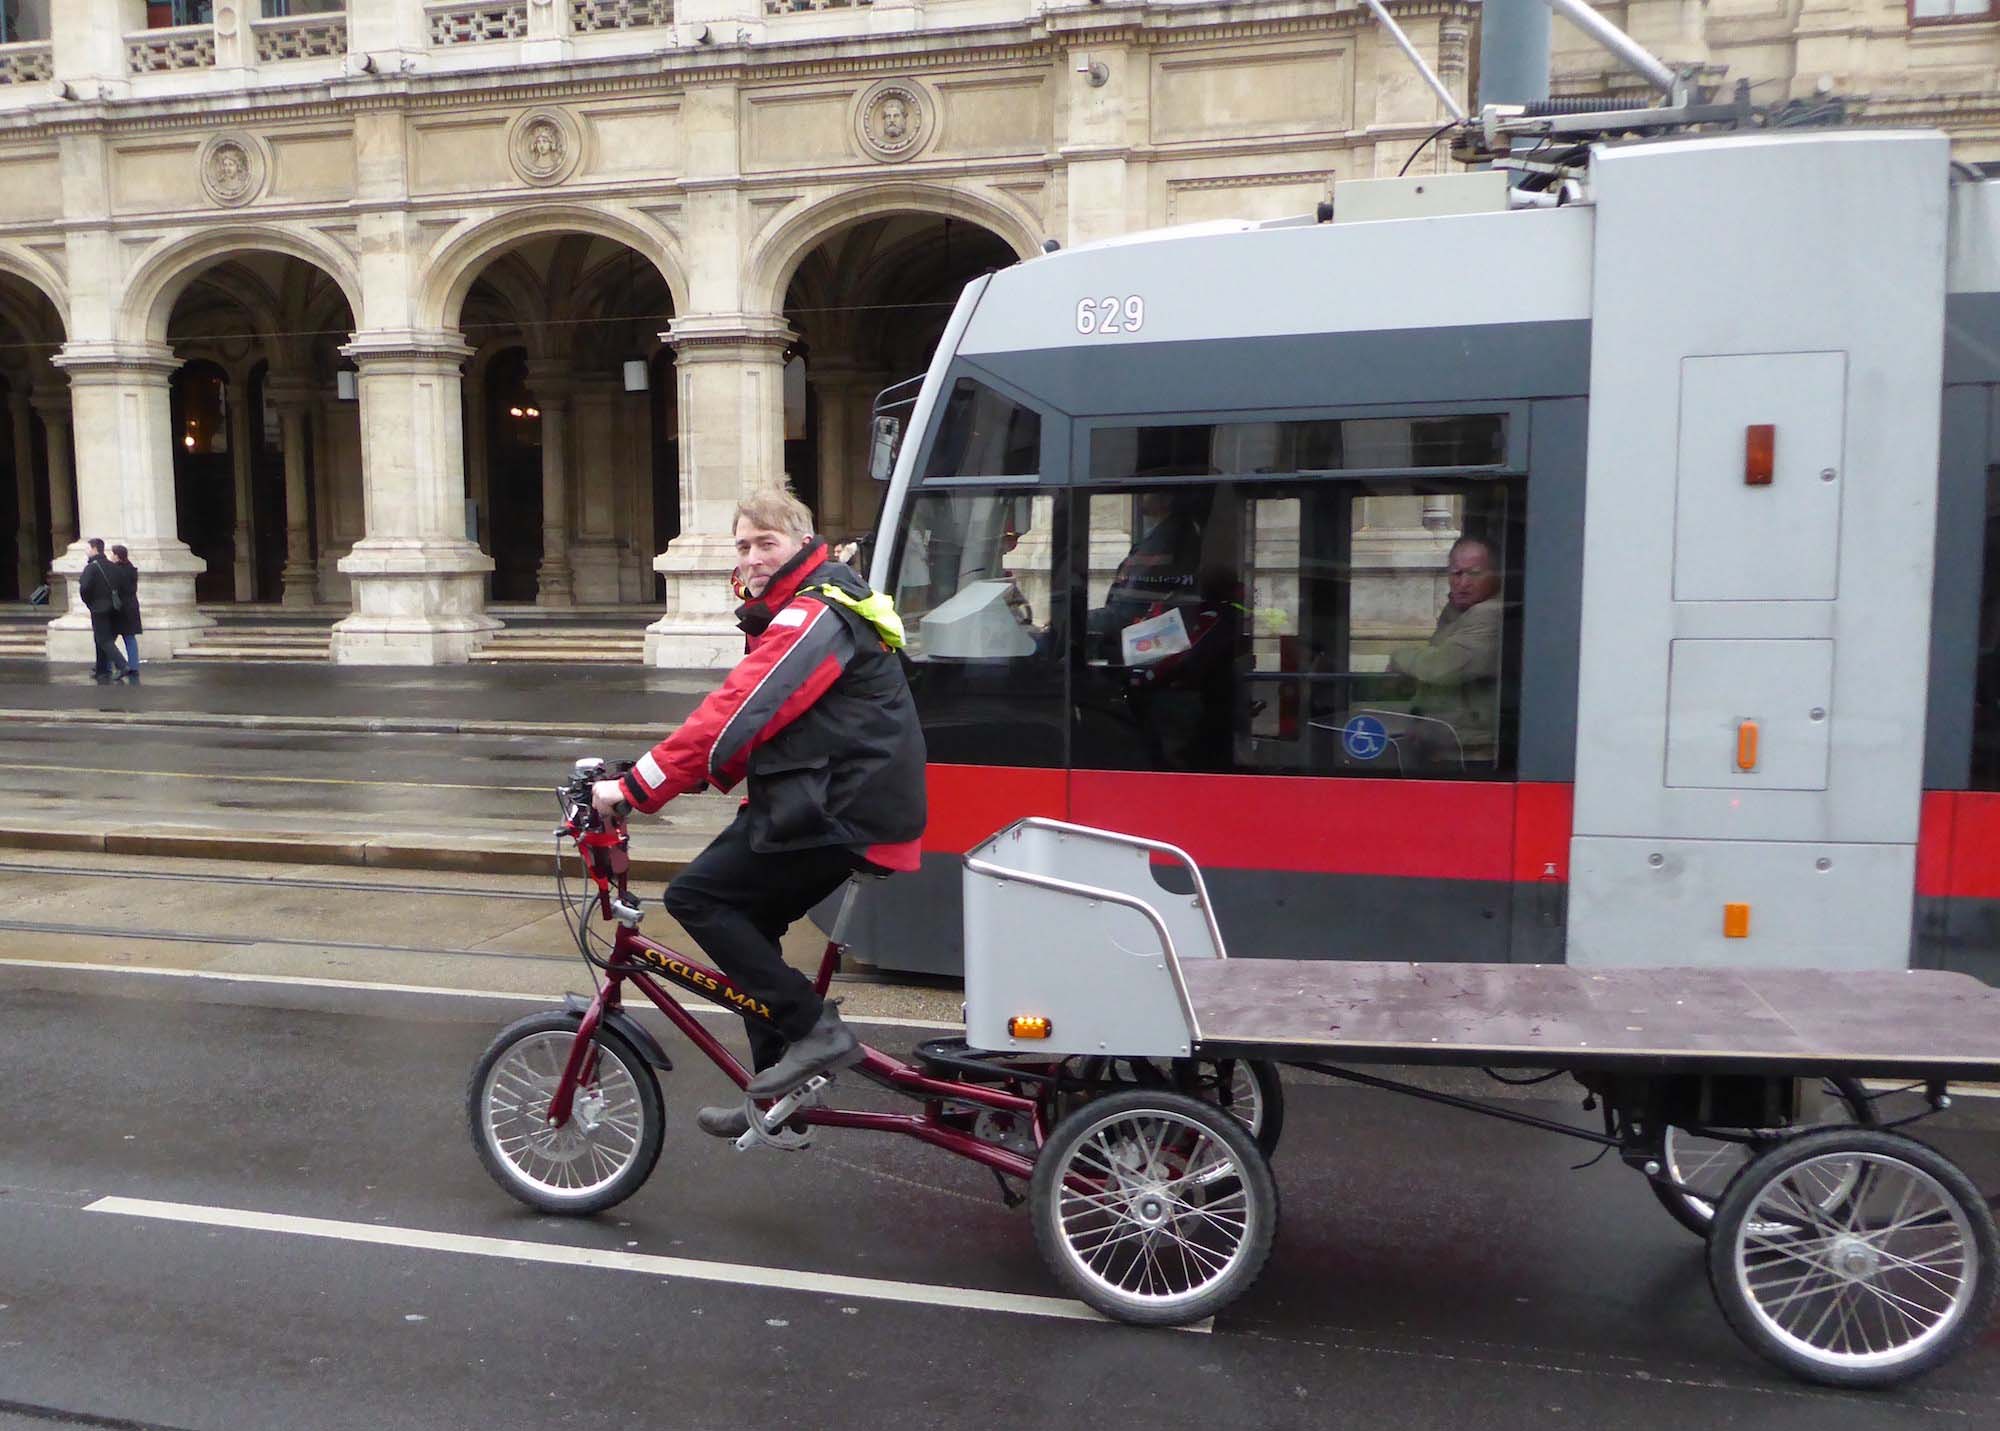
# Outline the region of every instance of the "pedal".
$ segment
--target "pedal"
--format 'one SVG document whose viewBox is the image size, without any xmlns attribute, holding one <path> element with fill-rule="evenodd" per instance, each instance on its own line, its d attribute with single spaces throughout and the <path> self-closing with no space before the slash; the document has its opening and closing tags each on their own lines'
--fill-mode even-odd
<svg viewBox="0 0 2000 1431">
<path fill-rule="evenodd" d="M 786 1123 L 799 1112 L 820 1104 L 824 1090 L 833 1082 L 830 1075 L 821 1074 L 814 1076 L 773 1103 L 769 1109 L 759 1109 L 754 1100 L 746 1096 L 745 1107 L 750 1127 L 734 1142 L 738 1151 L 747 1151 L 761 1144 L 782 1151 L 801 1151 L 811 1145 L 811 1131 L 796 1132 L 786 1127 Z"/>
</svg>

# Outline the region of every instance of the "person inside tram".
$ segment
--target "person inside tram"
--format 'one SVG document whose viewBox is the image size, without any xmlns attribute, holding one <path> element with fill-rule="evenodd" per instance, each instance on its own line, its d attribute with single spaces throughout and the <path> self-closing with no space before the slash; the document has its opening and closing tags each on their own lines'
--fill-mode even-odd
<svg viewBox="0 0 2000 1431">
<path fill-rule="evenodd" d="M 1432 635 L 1424 645 L 1399 648 L 1389 655 L 1388 669 L 1416 682 L 1408 713 L 1428 720 L 1413 723 L 1397 737 L 1406 743 L 1405 753 L 1432 762 L 1492 760 L 1495 751 L 1502 629 L 1501 576 L 1493 549 L 1481 538 L 1464 535 L 1449 548 L 1446 570 L 1448 597 Z"/>
<path fill-rule="evenodd" d="M 1089 612 L 1090 659 L 1109 664 L 1142 664 L 1133 657 L 1145 654 L 1124 649 L 1135 642 L 1156 638 L 1152 630 L 1128 642 L 1126 634 L 1196 600 L 1204 534 L 1195 505 L 1208 495 L 1209 488 L 1153 489 L 1139 495 L 1141 533 L 1115 571 L 1103 606 Z M 1169 632 L 1164 634 L 1170 647 L 1177 641 Z"/>
</svg>

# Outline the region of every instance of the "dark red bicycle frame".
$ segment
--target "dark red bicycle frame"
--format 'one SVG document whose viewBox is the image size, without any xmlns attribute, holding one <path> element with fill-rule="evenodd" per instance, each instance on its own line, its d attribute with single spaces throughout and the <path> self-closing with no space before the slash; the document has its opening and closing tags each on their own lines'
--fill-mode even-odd
<svg viewBox="0 0 2000 1431">
<path fill-rule="evenodd" d="M 660 976 L 728 1011 L 744 1016 L 746 999 L 723 973 L 690 960 L 618 921 L 603 984 L 584 1012 L 563 1074 L 549 1105 L 548 1119 L 556 1127 L 568 1122 L 576 1089 L 589 1072 L 595 1032 L 607 1014 L 622 1010 L 622 985 L 631 983 L 702 1053 L 741 1089 L 752 1076 L 686 1006 L 660 985 Z M 925 1102 L 921 1114 L 899 1114 L 812 1106 L 801 1115 L 809 1125 L 894 1133 L 912 1137 L 1024 1181 L 1033 1175 L 1034 1159 L 978 1139 L 942 1121 L 944 1103 L 968 1104 L 1028 1119 L 1039 1145 L 1045 1133 L 1034 1098 L 968 1082 L 935 1078 L 864 1043 L 864 1060 L 852 1071 L 882 1087 Z M 621 899 L 625 895 L 623 875 L 600 867 L 600 857 L 623 853 L 623 838 L 572 830 L 599 893 L 596 902 L 602 918 L 612 919 L 613 882 Z M 829 939 L 813 986 L 825 995 L 843 946 Z"/>
</svg>

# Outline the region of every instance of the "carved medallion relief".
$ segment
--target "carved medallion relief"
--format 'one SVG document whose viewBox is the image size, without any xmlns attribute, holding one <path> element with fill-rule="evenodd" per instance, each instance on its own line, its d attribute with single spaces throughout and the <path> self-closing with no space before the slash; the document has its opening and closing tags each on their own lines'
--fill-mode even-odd
<svg viewBox="0 0 2000 1431">
<path fill-rule="evenodd" d="M 269 167 L 262 142 L 252 135 L 224 133 L 212 137 L 203 145 L 198 157 L 199 176 L 205 193 L 215 204 L 236 208 L 248 203 L 262 192 Z"/>
<path fill-rule="evenodd" d="M 894 162 L 908 159 L 928 146 L 936 135 L 936 103 L 924 87 L 913 80 L 889 80 L 876 83 L 863 92 L 857 107 L 855 121 L 857 138 L 864 152 L 881 161 Z"/>
<path fill-rule="evenodd" d="M 527 183 L 542 186 L 560 183 L 573 173 L 580 159 L 580 135 L 576 123 L 566 112 L 558 110 L 535 110 L 523 114 L 514 121 L 509 134 L 509 156 L 516 173 Z"/>
</svg>

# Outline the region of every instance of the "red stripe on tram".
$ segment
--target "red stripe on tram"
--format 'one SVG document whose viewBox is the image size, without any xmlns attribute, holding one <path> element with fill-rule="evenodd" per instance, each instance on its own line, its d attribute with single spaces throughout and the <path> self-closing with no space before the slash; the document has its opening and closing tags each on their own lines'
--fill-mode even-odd
<svg viewBox="0 0 2000 1431">
<path fill-rule="evenodd" d="M 1915 885 L 1918 897 L 1947 897 L 1951 889 L 1956 797 L 1954 792 L 1924 791 L 1921 802 Z"/>
<path fill-rule="evenodd" d="M 1918 859 L 1918 891 L 1919 895 L 1989 899 L 2000 898 L 2000 792 L 1929 792 L 1925 793 Z M 1935 833 L 1944 835 L 1942 852 L 1927 850 Z M 1934 811 L 1949 810 L 1949 820 L 1934 819 Z M 1937 882 L 1937 868 L 1948 870 L 1940 888 Z"/>
<path fill-rule="evenodd" d="M 1070 820 L 1174 843 L 1204 866 L 1297 872 L 1509 881 L 1517 860 L 1514 846 L 1515 786 L 1502 783 L 1073 771 L 1070 775 Z"/>
<path fill-rule="evenodd" d="M 1068 771 L 1056 769 L 975 766 L 932 763 L 927 766 L 928 826 L 922 842 L 925 853 L 960 855 L 1014 821 L 1031 815 L 1066 819 Z"/>
</svg>

